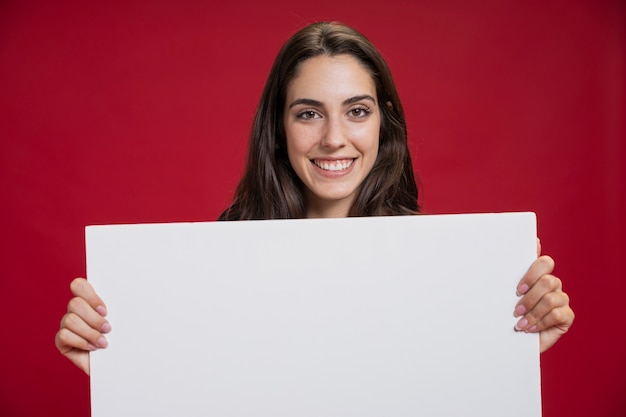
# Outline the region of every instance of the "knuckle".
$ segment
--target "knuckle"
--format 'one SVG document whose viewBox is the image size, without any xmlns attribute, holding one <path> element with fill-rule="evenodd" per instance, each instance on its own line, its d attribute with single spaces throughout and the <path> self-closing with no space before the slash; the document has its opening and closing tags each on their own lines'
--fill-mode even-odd
<svg viewBox="0 0 626 417">
<path fill-rule="evenodd" d="M 56 346 L 60 349 L 62 345 L 63 346 L 69 344 L 71 337 L 71 333 L 68 329 L 64 328 L 62 328 L 57 332 L 56 336 L 55 341 Z"/>
<path fill-rule="evenodd" d="M 64 329 L 71 329 L 76 328 L 80 321 L 79 317 L 74 313 L 67 313 L 62 319 L 61 323 L 61 327 Z"/>
<path fill-rule="evenodd" d="M 68 303 L 68 312 L 75 312 L 79 310 L 81 306 L 82 302 L 82 299 L 78 297 L 73 297 Z"/>
<path fill-rule="evenodd" d="M 553 319 L 555 323 L 564 323 L 566 318 L 564 312 L 560 309 L 553 309 L 551 313 Z"/>
<path fill-rule="evenodd" d="M 65 328 L 64 327 L 60 328 L 56 335 L 57 340 L 63 341 L 64 340 L 67 338 L 67 335 L 69 331 Z"/>
<path fill-rule="evenodd" d="M 560 279 L 554 276 L 549 274 L 545 274 L 540 277 L 539 281 L 543 287 L 551 291 L 556 291 L 560 290 L 561 286 L 561 282 Z"/>
<path fill-rule="evenodd" d="M 538 262 L 546 269 L 550 271 L 554 270 L 555 262 L 550 256 L 544 255 L 538 258 Z"/>
<path fill-rule="evenodd" d="M 544 297 L 544 301 L 547 307 L 552 308 L 556 307 L 562 304 L 561 302 L 562 298 L 559 293 L 553 292 L 549 292 L 551 293 L 547 293 Z"/>
<path fill-rule="evenodd" d="M 70 291 L 71 289 L 72 293 L 77 293 L 75 292 L 79 291 L 83 284 L 84 279 L 82 278 L 75 278 L 70 284 Z"/>
<path fill-rule="evenodd" d="M 550 275 L 542 275 L 539 279 L 538 281 L 541 286 L 545 288 L 551 288 L 552 286 L 551 282 L 552 278 Z"/>
</svg>

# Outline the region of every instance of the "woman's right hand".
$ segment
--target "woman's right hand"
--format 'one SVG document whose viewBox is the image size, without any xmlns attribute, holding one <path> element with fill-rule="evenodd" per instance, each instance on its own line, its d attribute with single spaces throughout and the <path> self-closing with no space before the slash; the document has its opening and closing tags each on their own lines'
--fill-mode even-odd
<svg viewBox="0 0 626 417">
<path fill-rule="evenodd" d="M 111 330 L 111 326 L 105 318 L 107 311 L 104 303 L 91 286 L 84 278 L 77 278 L 72 281 L 70 288 L 75 297 L 70 300 L 67 313 L 62 318 L 59 330 L 56 335 L 55 343 L 60 352 L 86 373 L 89 374 L 89 352 L 108 347 L 108 342 L 104 335 Z"/>
</svg>

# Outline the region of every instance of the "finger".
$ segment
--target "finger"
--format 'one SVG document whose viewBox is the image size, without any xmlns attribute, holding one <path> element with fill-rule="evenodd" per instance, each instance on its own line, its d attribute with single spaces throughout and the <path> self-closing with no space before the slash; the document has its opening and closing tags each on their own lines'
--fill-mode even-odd
<svg viewBox="0 0 626 417">
<path fill-rule="evenodd" d="M 517 289 L 517 294 L 522 295 L 527 293 L 529 289 L 533 287 L 538 280 L 543 276 L 551 273 L 554 269 L 554 262 L 552 258 L 544 255 L 539 257 L 535 260 L 519 283 Z"/>
<path fill-rule="evenodd" d="M 575 316 L 573 311 L 568 305 L 554 310 L 537 324 L 537 329 L 540 333 L 540 351 L 543 352 L 552 346 L 561 336 L 567 332 L 573 323 Z"/>
<path fill-rule="evenodd" d="M 537 236 L 536 240 L 537 238 L 537 256 L 538 258 L 541 254 L 541 243 L 539 238 Z"/>
<path fill-rule="evenodd" d="M 82 341 L 86 343 L 83 339 L 66 329 L 60 329 L 55 338 L 55 343 L 59 351 L 78 367 L 89 375 L 89 352 L 86 350 L 73 348 L 72 346 L 80 344 Z"/>
<path fill-rule="evenodd" d="M 103 301 L 97 294 L 91 285 L 86 279 L 82 278 L 76 278 L 71 282 L 70 287 L 71 291 L 75 296 L 80 297 L 86 300 L 88 304 L 102 316 L 106 316 L 107 312 L 106 307 Z"/>
<path fill-rule="evenodd" d="M 523 295 L 516 305 L 513 315 L 517 317 L 528 314 L 531 310 L 535 309 L 539 302 L 548 294 L 557 292 L 562 293 L 562 283 L 560 279 L 550 274 L 542 275 L 535 283 L 534 286 Z"/>
<path fill-rule="evenodd" d="M 77 315 L 92 328 L 104 333 L 110 333 L 111 327 L 107 320 L 89 305 L 85 299 L 78 297 L 74 297 L 68 304 L 68 313 L 73 313 Z"/>
<path fill-rule="evenodd" d="M 87 340 L 66 328 L 62 328 L 56 333 L 55 343 L 58 349 L 62 354 L 66 355 L 73 350 L 90 351 L 96 350 L 97 348 L 87 341 Z"/>
<path fill-rule="evenodd" d="M 533 325 L 529 327 L 528 332 L 541 332 L 548 329 L 556 327 L 557 328 L 564 329 L 563 334 L 573 322 L 574 315 L 573 311 L 567 303 L 565 304 L 551 309 L 544 315 Z"/>
<path fill-rule="evenodd" d="M 85 340 L 93 346 L 97 348 L 105 348 L 108 346 L 108 342 L 102 333 L 94 329 L 85 322 L 81 317 L 74 313 L 67 313 L 63 318 L 61 322 L 61 330 L 66 329 Z M 68 346 L 78 347 L 82 349 L 89 348 L 83 344 L 77 346 L 71 345 Z M 73 340 L 68 336 L 64 339 L 69 342 L 69 341 Z"/>
<path fill-rule="evenodd" d="M 521 318 L 516 325 L 516 329 L 531 332 L 542 331 L 545 328 L 538 327 L 538 324 L 547 317 L 555 310 L 568 305 L 569 301 L 569 297 L 564 293 L 560 291 L 556 292 L 550 292 L 545 294 L 532 310 L 531 310 Z"/>
</svg>

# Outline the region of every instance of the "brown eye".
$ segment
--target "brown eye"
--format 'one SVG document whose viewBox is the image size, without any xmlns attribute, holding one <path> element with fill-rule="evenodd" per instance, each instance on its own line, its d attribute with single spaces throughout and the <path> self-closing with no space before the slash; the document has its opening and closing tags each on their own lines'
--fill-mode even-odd
<svg viewBox="0 0 626 417">
<path fill-rule="evenodd" d="M 314 119 L 319 116 L 318 115 L 315 111 L 311 110 L 306 110 L 299 113 L 298 113 L 296 117 L 306 120 Z"/>
<path fill-rule="evenodd" d="M 351 109 L 349 113 L 350 116 L 353 117 L 358 118 L 362 118 L 367 117 L 370 113 L 369 109 L 361 107 L 356 107 L 358 108 Z"/>
</svg>

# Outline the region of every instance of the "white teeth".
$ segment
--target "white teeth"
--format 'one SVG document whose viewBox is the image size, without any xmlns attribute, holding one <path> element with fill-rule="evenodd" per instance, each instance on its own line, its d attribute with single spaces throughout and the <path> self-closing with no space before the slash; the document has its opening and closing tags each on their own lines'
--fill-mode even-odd
<svg viewBox="0 0 626 417">
<path fill-rule="evenodd" d="M 340 171 L 348 169 L 350 167 L 354 160 L 353 159 L 342 162 L 338 161 L 331 162 L 325 161 L 322 162 L 317 160 L 313 161 L 315 165 L 324 170 L 329 171 Z"/>
</svg>

